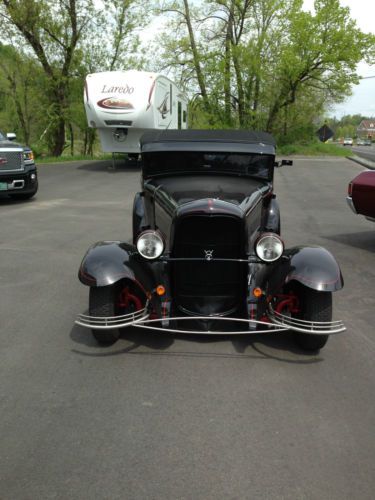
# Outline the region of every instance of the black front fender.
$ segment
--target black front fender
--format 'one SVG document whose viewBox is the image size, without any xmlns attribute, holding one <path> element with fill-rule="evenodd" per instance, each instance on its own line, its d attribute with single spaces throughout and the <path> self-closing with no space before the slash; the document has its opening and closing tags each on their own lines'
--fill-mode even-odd
<svg viewBox="0 0 375 500">
<path fill-rule="evenodd" d="M 108 241 L 95 243 L 87 252 L 82 261 L 78 274 L 79 280 L 85 285 L 98 287 L 111 285 L 123 279 L 127 279 L 138 284 L 145 292 L 155 289 L 155 274 L 153 268 L 153 264 L 146 261 L 139 254 L 134 246 L 124 242 Z"/>
<path fill-rule="evenodd" d="M 310 288 L 320 291 L 328 291 L 333 292 L 343 288 L 344 283 L 340 268 L 337 262 L 331 253 L 323 247 L 295 247 L 285 251 L 284 267 L 286 263 L 284 283 L 286 284 L 292 281 L 296 281 Z"/>
</svg>

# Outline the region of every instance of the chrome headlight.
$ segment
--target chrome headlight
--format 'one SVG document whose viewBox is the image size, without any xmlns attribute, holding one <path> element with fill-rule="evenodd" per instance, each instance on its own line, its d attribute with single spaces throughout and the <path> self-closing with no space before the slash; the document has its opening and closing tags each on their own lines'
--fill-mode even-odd
<svg viewBox="0 0 375 500">
<path fill-rule="evenodd" d="M 267 233 L 260 236 L 255 245 L 255 251 L 258 257 L 262 260 L 266 262 L 273 262 L 277 260 L 282 256 L 284 249 L 284 245 L 282 240 L 277 234 L 273 233 Z"/>
<path fill-rule="evenodd" d="M 138 252 L 146 259 L 155 259 L 159 257 L 163 253 L 164 249 L 164 243 L 160 233 L 151 229 L 140 234 L 137 240 L 136 245 Z"/>
</svg>

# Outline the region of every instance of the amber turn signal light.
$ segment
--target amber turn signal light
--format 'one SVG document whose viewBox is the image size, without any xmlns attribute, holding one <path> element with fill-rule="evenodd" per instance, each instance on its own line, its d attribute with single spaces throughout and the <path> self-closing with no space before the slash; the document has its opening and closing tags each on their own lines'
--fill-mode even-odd
<svg viewBox="0 0 375 500">
<path fill-rule="evenodd" d="M 161 296 L 165 294 L 166 291 L 164 286 L 163 285 L 159 285 L 158 287 L 157 285 L 156 291 L 157 295 Z"/>
<path fill-rule="evenodd" d="M 262 296 L 263 294 L 263 292 L 261 288 L 257 287 L 255 287 L 253 291 L 253 293 L 254 297 L 258 298 Z"/>
</svg>

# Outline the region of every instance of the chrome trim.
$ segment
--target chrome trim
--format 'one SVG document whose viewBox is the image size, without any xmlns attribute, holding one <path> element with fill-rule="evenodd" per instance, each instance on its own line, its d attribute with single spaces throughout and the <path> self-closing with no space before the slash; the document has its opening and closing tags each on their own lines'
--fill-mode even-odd
<svg viewBox="0 0 375 500">
<path fill-rule="evenodd" d="M 341 320 L 327 322 L 323 322 L 302 320 L 292 317 L 283 315 L 273 310 L 272 306 L 269 306 L 268 318 L 275 324 L 297 332 L 318 335 L 335 334 L 343 332 L 347 329 L 346 328 Z"/>
<path fill-rule="evenodd" d="M 80 314 L 75 323 L 82 326 L 94 329 L 109 329 L 120 328 L 130 326 L 173 333 L 181 334 L 181 333 L 202 335 L 207 334 L 223 335 L 238 334 L 253 334 L 269 332 L 277 332 L 286 330 L 285 327 L 275 326 L 268 322 L 238 318 L 234 318 L 214 316 L 196 316 L 170 317 L 151 319 L 150 320 L 145 308 L 137 312 L 121 316 L 109 317 L 96 317 Z M 249 327 L 259 325 L 267 328 L 238 331 L 194 330 L 189 330 L 150 326 L 153 323 L 160 323 L 166 320 L 170 321 L 203 320 L 207 320 L 228 321 L 246 323 Z"/>
<path fill-rule="evenodd" d="M 347 330 L 342 321 L 322 322 L 314 322 L 297 319 L 282 315 L 274 311 L 270 308 L 268 315 L 271 322 L 249 319 L 214 316 L 196 316 L 168 317 L 150 319 L 147 310 L 148 306 L 136 312 L 120 316 L 106 317 L 97 317 L 80 314 L 74 324 L 89 328 L 105 330 L 128 327 L 130 326 L 168 333 L 199 335 L 248 335 L 264 333 L 273 333 L 291 330 L 298 332 L 317 335 L 334 334 L 340 333 Z M 228 321 L 246 324 L 249 329 L 245 330 L 226 331 L 208 330 L 188 330 L 181 328 L 171 328 L 156 326 L 152 326 L 153 323 L 161 323 L 165 325 L 171 321 L 188 321 L 190 320 L 205 320 Z"/>
<path fill-rule="evenodd" d="M 9 153 L 21 153 L 21 157 L 20 168 L 6 169 L 8 168 L 0 168 L 0 172 L 3 173 L 7 173 L 11 174 L 17 172 L 24 172 L 25 168 L 25 164 L 23 155 L 24 151 L 23 148 L 17 147 L 13 147 L 15 148 L 0 148 L 0 157 L 2 153 L 3 154 L 11 152 Z"/>
<path fill-rule="evenodd" d="M 25 181 L 21 179 L 22 180 L 13 180 L 12 183 L 8 183 L 8 189 L 11 190 L 21 189 L 24 188 L 25 184 Z"/>
<path fill-rule="evenodd" d="M 346 200 L 350 208 L 353 212 L 353 213 L 357 214 L 357 212 L 354 205 L 352 198 L 349 195 L 348 197 L 347 195 Z"/>
<path fill-rule="evenodd" d="M 163 321 L 163 318 L 145 320 L 133 326 L 140 328 L 144 328 L 152 330 L 157 330 L 172 333 L 183 334 L 204 335 L 208 334 L 213 335 L 248 335 L 253 334 L 278 332 L 287 330 L 286 328 L 277 326 L 276 328 L 270 323 L 268 322 L 238 318 L 211 316 L 186 316 L 182 317 L 167 317 L 168 321 L 200 320 L 210 320 L 240 322 L 245 323 L 250 327 L 260 325 L 267 328 L 257 329 L 228 331 L 206 330 L 190 330 L 154 327 L 149 325 L 152 323 Z"/>
<path fill-rule="evenodd" d="M 282 332 L 288 330 L 315 335 L 329 335 L 344 332 L 346 329 L 342 321 L 308 321 L 283 315 L 273 310 L 270 304 L 267 314 L 270 322 L 252 319 L 238 318 L 233 318 L 226 316 L 175 316 L 171 317 L 167 316 L 160 318 L 150 319 L 149 310 L 149 302 L 147 302 L 144 308 L 134 312 L 118 316 L 92 316 L 84 314 L 79 314 L 75 322 L 78 325 L 95 330 L 108 330 L 116 328 L 124 328 L 130 326 L 169 333 L 182 333 L 192 335 L 249 335 L 261 333 L 269 333 Z M 187 330 L 179 328 L 167 328 L 171 321 L 191 321 L 193 320 L 230 321 L 247 325 L 247 330 L 224 331 L 210 330 Z M 152 326 L 154 323 L 162 323 L 163 326 Z"/>
<path fill-rule="evenodd" d="M 108 317 L 100 317 L 80 314 L 75 322 L 77 324 L 81 326 L 86 327 L 93 329 L 109 329 L 120 328 L 128 326 L 135 326 L 136 323 L 143 320 L 148 319 L 149 315 L 145 308 L 138 311 L 124 315 Z"/>
</svg>

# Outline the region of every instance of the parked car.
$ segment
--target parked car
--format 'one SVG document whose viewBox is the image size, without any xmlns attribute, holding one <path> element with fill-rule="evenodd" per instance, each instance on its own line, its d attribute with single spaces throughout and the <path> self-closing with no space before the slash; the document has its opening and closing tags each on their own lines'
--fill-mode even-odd
<svg viewBox="0 0 375 500">
<path fill-rule="evenodd" d="M 361 146 L 365 145 L 365 141 L 364 140 L 359 138 L 358 140 L 357 138 L 356 144 L 357 146 Z"/>
<path fill-rule="evenodd" d="M 343 280 L 338 264 L 328 251 L 318 246 L 301 246 L 285 249 L 280 234 L 280 212 L 273 186 L 274 168 L 292 163 L 286 160 L 275 162 L 275 141 L 270 134 L 244 131 L 179 130 L 146 133 L 141 137 L 142 167 L 142 191 L 136 194 L 134 202 L 132 244 L 122 241 L 105 241 L 94 244 L 83 258 L 78 274 L 81 282 L 89 287 L 89 315 L 80 314 L 75 323 L 90 328 L 98 343 L 109 344 L 119 339 L 119 328 L 136 326 L 171 333 L 228 334 L 293 331 L 298 344 L 308 350 L 318 350 L 326 344 L 329 335 L 346 330 L 341 321 L 332 321 L 332 292 L 342 288 Z"/>
<path fill-rule="evenodd" d="M 343 145 L 346 146 L 346 145 L 351 146 L 353 145 L 353 139 L 349 137 L 345 138 L 344 137 Z"/>
<path fill-rule="evenodd" d="M 370 139 L 365 139 L 364 141 L 364 145 L 367 146 L 371 146 L 372 144 L 372 140 Z"/>
<path fill-rule="evenodd" d="M 5 193 L 15 199 L 28 199 L 35 195 L 38 189 L 38 182 L 37 171 L 32 150 L 28 147 L 15 142 L 16 136 L 14 133 L 3 134 L 0 130 L 0 192 Z"/>
<path fill-rule="evenodd" d="M 365 170 L 358 175 L 348 184 L 348 191 L 347 202 L 354 213 L 365 216 L 367 219 L 375 222 L 375 171 L 371 170 Z"/>
</svg>

